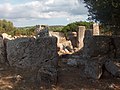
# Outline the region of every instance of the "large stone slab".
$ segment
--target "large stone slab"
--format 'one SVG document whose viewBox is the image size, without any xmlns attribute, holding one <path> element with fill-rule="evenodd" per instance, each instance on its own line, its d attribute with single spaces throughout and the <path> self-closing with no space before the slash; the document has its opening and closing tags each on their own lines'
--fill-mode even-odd
<svg viewBox="0 0 120 90">
<path fill-rule="evenodd" d="M 102 56 L 104 57 L 95 57 L 90 59 L 85 62 L 85 70 L 84 68 L 85 77 L 95 79 L 100 79 L 103 72 L 103 66 L 106 61 L 106 56 Z"/>
<path fill-rule="evenodd" d="M 57 75 L 56 72 L 57 74 L 57 56 L 58 58 L 57 49 L 57 38 L 55 37 L 42 37 L 40 38 L 35 39 L 33 38 L 21 38 L 9 41 L 7 44 L 7 58 L 10 64 L 10 66 L 14 67 L 18 69 L 26 71 L 23 73 L 27 73 L 26 72 L 30 73 L 25 77 L 30 77 L 30 80 L 35 81 L 33 80 L 37 81 L 36 80 L 40 82 L 44 82 L 43 75 L 48 77 L 50 80 L 47 81 L 55 82 L 57 81 L 50 81 L 53 80 L 57 80 L 55 79 Z M 28 72 L 28 71 L 29 71 L 31 72 Z"/>
<path fill-rule="evenodd" d="M 92 34 L 92 30 L 86 30 L 85 33 L 84 43 L 83 52 L 83 57 L 88 59 L 94 56 L 94 52 L 95 44 L 94 39 Z"/>
<path fill-rule="evenodd" d="M 32 62 L 30 58 L 30 50 L 32 45 L 34 45 L 35 40 L 32 38 L 17 38 L 19 39 L 12 40 L 7 42 L 7 58 L 9 62 L 10 66 L 13 66 L 17 68 L 25 68 L 23 69 L 28 68 L 32 66 Z"/>
<path fill-rule="evenodd" d="M 81 26 L 77 27 L 79 28 L 77 33 L 78 45 L 77 44 L 78 48 L 81 48 L 79 49 L 83 48 L 84 44 L 83 42 L 85 31 L 85 29 L 86 31 L 85 26 Z"/>
<path fill-rule="evenodd" d="M 93 26 L 93 35 L 99 35 L 100 34 L 99 25 L 98 23 L 94 23 Z"/>
<path fill-rule="evenodd" d="M 120 63 L 118 61 L 108 60 L 105 64 L 105 66 L 106 70 L 114 76 L 119 77 L 120 77 Z"/>
<path fill-rule="evenodd" d="M 1 36 L 0 38 L 0 63 L 7 63 L 6 60 L 7 62 L 6 57 L 7 57 L 6 55 L 6 51 L 5 47 L 6 49 L 3 38 Z"/>
</svg>

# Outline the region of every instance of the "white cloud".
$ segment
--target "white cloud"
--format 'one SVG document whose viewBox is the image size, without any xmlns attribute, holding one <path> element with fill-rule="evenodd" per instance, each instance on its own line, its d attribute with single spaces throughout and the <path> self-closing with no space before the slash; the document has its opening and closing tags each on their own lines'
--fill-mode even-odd
<svg viewBox="0 0 120 90">
<path fill-rule="evenodd" d="M 69 21 L 70 19 L 70 18 L 74 18 L 75 16 L 75 18 L 79 17 L 79 18 L 87 14 L 87 9 L 85 8 L 83 3 L 78 2 L 78 0 L 26 0 L 26 3 L 17 4 L 5 3 L 0 4 L 0 13 L 1 11 L 0 18 L 15 19 L 13 20 L 18 19 L 18 20 L 21 19 L 40 19 L 41 17 L 41 19 L 45 18 L 43 19 L 57 18 L 61 18 L 63 17 L 67 19 L 69 16 Z"/>
</svg>

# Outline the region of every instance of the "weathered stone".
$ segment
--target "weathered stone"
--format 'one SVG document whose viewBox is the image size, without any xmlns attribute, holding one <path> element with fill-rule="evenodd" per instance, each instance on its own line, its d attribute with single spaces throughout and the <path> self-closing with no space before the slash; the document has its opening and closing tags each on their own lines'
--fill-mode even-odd
<svg viewBox="0 0 120 90">
<path fill-rule="evenodd" d="M 100 33 L 99 28 L 99 24 L 98 23 L 94 23 L 93 26 L 93 35 L 99 35 Z"/>
<path fill-rule="evenodd" d="M 41 30 L 38 34 L 37 36 L 40 37 L 45 37 L 49 36 L 49 31 L 47 30 Z"/>
<path fill-rule="evenodd" d="M 22 70 L 26 70 L 26 72 L 30 71 L 30 75 L 29 73 L 27 77 L 30 77 L 30 80 L 33 81 L 34 81 L 35 78 L 35 82 L 37 77 L 38 79 L 38 76 L 44 75 L 48 75 L 50 76 L 51 74 L 51 78 L 49 77 L 50 79 L 57 78 L 52 76 L 56 76 L 56 74 L 57 68 L 56 70 L 57 64 L 57 56 L 58 58 L 57 49 L 57 38 L 55 37 L 43 37 L 35 39 L 33 38 L 21 38 L 10 41 L 7 44 L 7 50 L 8 56 L 7 54 L 8 62 L 9 60 L 11 66 L 15 66 L 14 67 Z M 41 74 L 42 75 L 37 75 L 38 73 L 39 71 Z M 37 80 L 41 82 L 42 78 L 41 77 L 40 80 Z M 32 75 L 31 73 L 32 71 Z"/>
<path fill-rule="evenodd" d="M 96 79 L 99 79 L 101 77 L 102 73 L 102 68 L 105 62 L 106 62 L 106 58 L 105 60 L 106 57 L 95 57 L 93 58 L 92 58 L 88 60 L 87 61 L 85 64 L 85 70 L 84 71 L 86 76 L 85 77 Z"/>
<path fill-rule="evenodd" d="M 6 57 L 6 51 L 4 41 L 2 37 L 0 37 L 0 63 L 6 63 L 6 59 L 7 55 Z"/>
<path fill-rule="evenodd" d="M 78 32 L 77 33 L 78 43 L 77 47 L 78 45 L 78 48 L 81 48 L 79 49 L 83 48 L 84 43 L 83 42 L 85 31 L 85 26 L 79 26 Z"/>
<path fill-rule="evenodd" d="M 75 32 L 68 32 L 66 37 L 68 41 L 69 40 L 70 40 L 72 44 L 73 48 L 77 47 L 78 42 L 77 37 L 77 33 Z"/>
<path fill-rule="evenodd" d="M 120 63 L 115 61 L 109 60 L 105 63 L 105 66 L 106 70 L 112 74 L 114 76 L 120 77 Z"/>
<path fill-rule="evenodd" d="M 76 59 L 68 59 L 67 62 L 68 65 L 73 66 L 77 66 L 78 64 Z"/>
<path fill-rule="evenodd" d="M 61 32 L 57 32 L 49 31 L 49 35 L 52 36 L 57 37 L 57 44 L 58 44 L 62 43 L 66 41 L 65 34 Z"/>
<path fill-rule="evenodd" d="M 41 27 L 41 25 L 36 25 L 36 30 L 35 28 L 36 34 L 36 36 L 40 38 L 41 37 L 48 37 L 49 36 L 49 32 L 47 26 Z"/>
<path fill-rule="evenodd" d="M 71 41 L 65 41 L 65 42 L 57 44 L 57 45 L 59 49 L 59 53 L 58 51 L 59 55 L 64 54 L 69 54 L 74 52 L 73 49 L 73 45 L 72 47 Z"/>
<path fill-rule="evenodd" d="M 109 49 L 110 47 L 109 43 L 110 41 L 110 37 L 104 36 L 95 36 L 93 37 L 95 44 L 94 48 L 93 46 L 94 50 L 94 56 L 95 56 L 102 55 L 100 56 L 106 55 L 110 53 Z"/>
<path fill-rule="evenodd" d="M 83 52 L 83 57 L 86 58 L 91 58 L 94 54 L 95 43 L 94 40 L 92 33 L 92 30 L 86 30 L 85 33 L 84 43 Z"/>
<path fill-rule="evenodd" d="M 51 66 L 52 65 L 45 65 L 47 66 L 43 66 L 38 70 L 37 75 L 37 80 L 38 80 L 42 83 L 52 84 L 56 84 L 57 82 L 57 69 L 56 68 Z"/>
<path fill-rule="evenodd" d="M 19 38 L 14 40 L 8 41 L 7 46 L 7 58 L 10 64 L 10 66 L 13 66 L 17 68 L 27 68 L 31 67 L 32 63 L 32 62 L 30 58 L 30 53 L 29 55 L 30 51 L 30 47 L 33 43 L 34 45 L 34 39 L 32 38 Z"/>
<path fill-rule="evenodd" d="M 55 37 L 42 37 L 37 39 L 36 38 L 35 45 L 31 48 L 30 52 L 31 60 L 32 58 L 34 62 L 32 63 L 36 65 L 36 64 L 40 66 L 41 62 L 42 63 L 44 64 L 45 62 L 52 61 L 50 64 L 56 65 L 57 61 L 57 38 Z M 32 49 L 33 48 L 35 49 Z"/>
</svg>

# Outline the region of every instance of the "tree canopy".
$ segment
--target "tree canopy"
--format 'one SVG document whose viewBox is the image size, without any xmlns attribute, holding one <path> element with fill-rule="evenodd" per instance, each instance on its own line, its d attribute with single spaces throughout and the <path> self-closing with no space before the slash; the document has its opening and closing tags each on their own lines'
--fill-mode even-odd
<svg viewBox="0 0 120 90">
<path fill-rule="evenodd" d="M 10 21 L 3 19 L 4 20 L 0 20 L 0 34 L 5 33 L 9 34 L 13 36 L 24 35 L 31 36 L 29 35 L 34 35 L 35 33 L 34 34 L 35 26 L 25 27 L 21 27 L 17 28 L 19 27 L 14 27 L 13 23 Z"/>
<path fill-rule="evenodd" d="M 76 22 L 70 23 L 63 28 L 62 31 L 66 33 L 67 32 L 72 31 L 76 32 L 78 30 L 78 26 L 85 26 L 87 28 L 85 29 L 90 29 L 92 24 L 94 23 L 92 22 L 80 21 L 78 22 Z"/>
<path fill-rule="evenodd" d="M 113 30 L 114 34 L 116 34 L 118 30 L 119 32 L 120 30 L 120 1 L 118 0 L 84 0 L 85 4 L 86 2 L 86 7 L 88 8 L 89 14 L 89 18 L 87 19 L 92 20 L 98 21 L 105 26 L 108 27 Z"/>
<path fill-rule="evenodd" d="M 14 29 L 13 23 L 4 19 L 2 20 L 0 20 L 0 33 L 4 33 L 7 32 L 5 33 L 9 32 Z"/>
</svg>

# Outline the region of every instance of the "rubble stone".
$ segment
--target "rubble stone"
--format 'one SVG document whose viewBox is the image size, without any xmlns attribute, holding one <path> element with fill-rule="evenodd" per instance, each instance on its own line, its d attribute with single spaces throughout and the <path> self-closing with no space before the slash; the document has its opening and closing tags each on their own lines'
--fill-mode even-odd
<svg viewBox="0 0 120 90">
<path fill-rule="evenodd" d="M 115 61 L 109 60 L 105 63 L 105 66 L 106 70 L 112 74 L 113 76 L 120 77 L 120 63 Z"/>
</svg>

